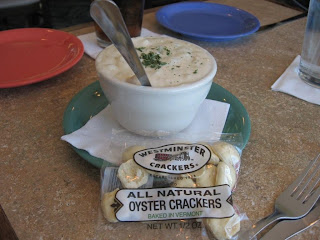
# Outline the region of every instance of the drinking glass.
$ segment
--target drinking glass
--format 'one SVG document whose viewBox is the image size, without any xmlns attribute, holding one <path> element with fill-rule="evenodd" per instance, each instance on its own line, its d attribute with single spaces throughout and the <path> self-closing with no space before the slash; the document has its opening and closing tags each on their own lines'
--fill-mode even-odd
<svg viewBox="0 0 320 240">
<path fill-rule="evenodd" d="M 311 85 L 320 88 L 320 0 L 311 0 L 309 4 L 309 8 L 308 15 L 303 44 L 301 57 L 299 69 L 299 76 L 302 80 Z"/>
</svg>

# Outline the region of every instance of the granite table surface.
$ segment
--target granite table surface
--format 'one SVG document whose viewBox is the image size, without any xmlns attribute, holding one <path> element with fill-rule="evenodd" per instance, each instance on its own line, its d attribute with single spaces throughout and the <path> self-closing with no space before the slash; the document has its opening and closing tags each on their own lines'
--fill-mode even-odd
<svg viewBox="0 0 320 240">
<path fill-rule="evenodd" d="M 85 54 L 74 67 L 58 76 L 42 82 L 26 86 L 0 90 L 0 203 L 20 239 L 102 239 L 100 233 L 104 232 L 104 239 L 173 239 L 186 239 L 182 232 L 172 235 L 147 229 L 145 225 L 140 225 L 129 232 L 126 224 L 104 225 L 99 208 L 100 190 L 100 170 L 91 165 L 83 159 L 65 142 L 59 139 L 64 134 L 62 124 L 63 114 L 72 97 L 84 88 L 98 79 L 94 65 L 94 60 Z M 225 42 L 206 42 L 191 40 L 162 28 L 155 20 L 155 11 L 145 12 L 143 26 L 158 33 L 165 34 L 193 42 L 206 49 L 215 57 L 218 65 L 218 71 L 214 81 L 229 91 L 241 101 L 249 113 L 252 129 L 249 141 L 242 153 L 242 160 L 239 180 L 234 197 L 234 201 L 253 223 L 272 212 L 274 200 L 320 151 L 320 107 L 283 93 L 271 91 L 271 86 L 301 51 L 306 18 L 302 18 L 265 31 L 260 31 L 248 36 Z M 250 12 L 258 17 L 262 25 L 273 23 L 298 14 L 299 12 L 267 1 L 241 0 L 215 1 L 238 7 Z M 299 240 L 306 239 L 315 240 L 320 239 L 320 223 L 316 223 L 313 227 L 292 239 Z M 94 31 L 90 24 L 71 27 L 65 30 L 77 35 Z M 201 239 L 200 234 L 191 234 L 189 239 Z"/>
</svg>

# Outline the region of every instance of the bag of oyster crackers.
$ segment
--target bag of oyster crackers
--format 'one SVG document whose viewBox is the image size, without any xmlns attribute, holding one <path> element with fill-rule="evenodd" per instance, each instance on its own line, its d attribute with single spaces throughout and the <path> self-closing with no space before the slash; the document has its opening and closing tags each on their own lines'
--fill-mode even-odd
<svg viewBox="0 0 320 240">
<path fill-rule="evenodd" d="M 232 193 L 235 189 L 240 166 L 240 151 L 234 144 L 223 141 L 187 143 L 168 142 L 159 146 L 149 143 L 142 145 L 131 145 L 125 142 L 121 148 L 120 167 L 103 167 L 101 171 L 101 208 L 102 212 L 96 239 L 215 239 L 219 240 L 226 239 L 238 239 L 238 235 L 251 225 L 245 214 L 239 212 L 232 200 Z"/>
</svg>

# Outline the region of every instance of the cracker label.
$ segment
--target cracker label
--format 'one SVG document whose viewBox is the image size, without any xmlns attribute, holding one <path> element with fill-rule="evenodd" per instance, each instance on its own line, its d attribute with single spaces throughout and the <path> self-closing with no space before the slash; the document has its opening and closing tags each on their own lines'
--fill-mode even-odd
<svg viewBox="0 0 320 240">
<path fill-rule="evenodd" d="M 220 185 L 220 186 L 201 188 L 166 188 L 144 189 L 123 189 L 118 191 L 115 198 L 116 204 L 114 204 L 116 214 L 116 218 L 120 221 L 128 222 L 145 221 L 173 220 L 180 219 L 214 218 L 223 218 L 232 217 L 234 214 L 234 209 L 232 205 L 232 199 L 231 190 L 228 185 Z"/>
<path fill-rule="evenodd" d="M 208 162 L 211 157 L 211 153 L 209 149 L 204 145 L 200 144 L 172 144 L 154 148 L 146 149 L 139 151 L 134 154 L 134 160 L 137 164 L 146 169 L 157 172 L 161 172 L 171 174 L 181 174 L 193 172 L 198 170 L 204 166 Z"/>
</svg>

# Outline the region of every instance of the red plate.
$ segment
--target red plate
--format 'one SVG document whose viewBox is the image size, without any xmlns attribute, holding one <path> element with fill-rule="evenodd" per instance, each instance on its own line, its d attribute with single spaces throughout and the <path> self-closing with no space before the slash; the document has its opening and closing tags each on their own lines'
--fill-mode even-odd
<svg viewBox="0 0 320 240">
<path fill-rule="evenodd" d="M 21 86 L 42 81 L 57 75 L 67 70 L 76 64 L 80 60 L 83 55 L 84 49 L 82 42 L 75 36 L 65 32 L 57 30 L 41 28 L 26 28 L 22 29 L 17 29 L 0 32 L 0 88 L 5 88 Z"/>
</svg>

